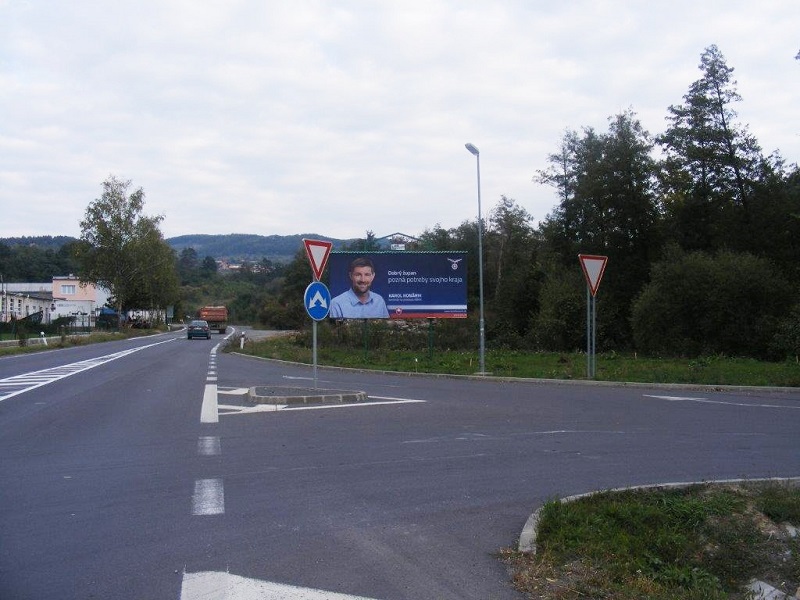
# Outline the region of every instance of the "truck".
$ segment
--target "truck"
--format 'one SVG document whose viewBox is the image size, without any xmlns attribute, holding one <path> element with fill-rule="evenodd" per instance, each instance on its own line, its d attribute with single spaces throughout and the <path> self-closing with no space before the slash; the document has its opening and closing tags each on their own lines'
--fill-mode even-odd
<svg viewBox="0 0 800 600">
<path fill-rule="evenodd" d="M 198 314 L 199 319 L 207 321 L 210 330 L 216 330 L 223 335 L 226 331 L 227 327 L 228 311 L 226 306 L 205 306 L 199 309 Z"/>
</svg>

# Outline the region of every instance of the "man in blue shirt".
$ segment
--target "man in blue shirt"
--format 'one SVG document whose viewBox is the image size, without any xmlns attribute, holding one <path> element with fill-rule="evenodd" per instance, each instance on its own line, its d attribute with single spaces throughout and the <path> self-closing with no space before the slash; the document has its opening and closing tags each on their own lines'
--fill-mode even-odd
<svg viewBox="0 0 800 600">
<path fill-rule="evenodd" d="M 348 271 L 351 287 L 346 291 L 332 299 L 329 313 L 329 317 L 334 319 L 351 318 L 377 318 L 382 319 L 389 318 L 388 310 L 384 300 L 380 295 L 370 290 L 373 281 L 375 277 L 375 270 L 374 265 L 368 257 L 361 257 L 355 259 L 350 265 Z"/>
</svg>

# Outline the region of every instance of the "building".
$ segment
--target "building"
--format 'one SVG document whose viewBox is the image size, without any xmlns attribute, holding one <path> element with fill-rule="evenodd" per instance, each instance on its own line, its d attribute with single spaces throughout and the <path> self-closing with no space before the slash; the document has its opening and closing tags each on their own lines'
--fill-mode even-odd
<svg viewBox="0 0 800 600">
<path fill-rule="evenodd" d="M 0 322 L 5 322 L 26 317 L 31 314 L 42 311 L 42 322 L 49 323 L 60 317 L 74 317 L 77 325 L 90 326 L 101 309 L 108 302 L 109 294 L 106 289 L 90 284 L 82 284 L 77 276 L 71 275 L 53 277 L 52 282 L 42 283 L 3 283 L 0 292 Z"/>
<path fill-rule="evenodd" d="M 81 283 L 78 277 L 71 274 L 66 276 L 53 276 L 51 290 L 53 301 L 51 315 L 53 319 L 70 316 L 75 317 L 78 325 L 91 325 L 102 307 L 109 301 L 109 294 L 108 290 L 90 283 Z"/>
<path fill-rule="evenodd" d="M 53 302 L 52 297 L 49 291 L 45 292 L 31 291 L 25 290 L 19 291 L 9 290 L 4 286 L 2 291 L 0 291 L 0 322 L 7 322 L 17 319 L 22 319 L 34 313 L 42 312 L 42 322 L 49 323 L 51 319 Z"/>
</svg>

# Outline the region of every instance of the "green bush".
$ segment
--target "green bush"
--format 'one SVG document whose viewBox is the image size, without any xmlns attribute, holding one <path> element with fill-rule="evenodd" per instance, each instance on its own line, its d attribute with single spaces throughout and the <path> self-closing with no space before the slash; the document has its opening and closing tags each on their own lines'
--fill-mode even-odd
<svg viewBox="0 0 800 600">
<path fill-rule="evenodd" d="M 547 279 L 541 289 L 539 312 L 533 318 L 533 322 L 528 335 L 531 347 L 538 350 L 569 352 L 585 347 L 586 317 L 586 293 L 581 273 L 560 273 Z"/>
<path fill-rule="evenodd" d="M 793 302 L 790 284 L 769 261 L 752 255 L 727 252 L 711 255 L 699 252 L 687 253 L 673 249 L 663 261 L 654 265 L 650 282 L 635 301 L 632 312 L 632 326 L 636 349 L 646 353 L 685 356 L 717 354 L 763 358 L 775 358 L 775 339 L 779 331 L 779 324 Z"/>
</svg>

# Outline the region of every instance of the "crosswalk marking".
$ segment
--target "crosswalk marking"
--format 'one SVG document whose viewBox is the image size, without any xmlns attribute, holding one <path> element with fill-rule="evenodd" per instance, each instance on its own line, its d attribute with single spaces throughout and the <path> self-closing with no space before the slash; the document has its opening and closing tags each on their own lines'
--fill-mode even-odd
<svg viewBox="0 0 800 600">
<path fill-rule="evenodd" d="M 6 378 L 0 380 L 0 401 L 10 398 L 31 390 L 99 366 L 153 346 L 174 341 L 174 338 L 138 347 L 114 353 L 77 362 L 70 364 L 17 375 Z"/>
</svg>

